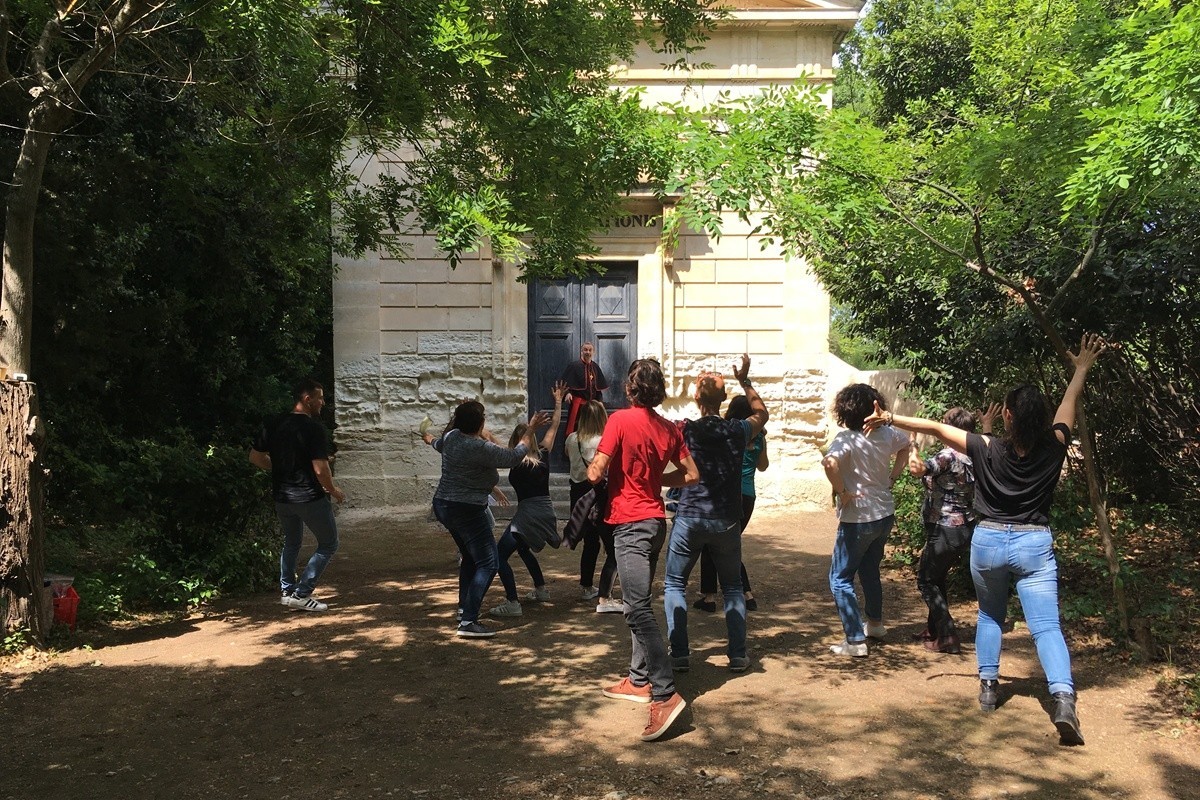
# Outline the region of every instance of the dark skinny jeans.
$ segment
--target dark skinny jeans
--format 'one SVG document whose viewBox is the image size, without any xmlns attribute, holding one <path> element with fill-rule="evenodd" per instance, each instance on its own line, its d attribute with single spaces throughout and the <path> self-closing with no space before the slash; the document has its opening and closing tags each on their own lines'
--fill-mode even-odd
<svg viewBox="0 0 1200 800">
<path fill-rule="evenodd" d="M 598 587 L 599 597 L 604 598 L 610 597 L 617 571 L 612 526 L 602 523 L 595 528 L 589 527 L 584 534 L 580 563 L 580 586 L 590 588 L 593 584 L 598 556 L 602 545 L 605 552 L 605 560 L 601 569 Z M 570 500 L 572 509 L 579 499 L 590 490 L 591 484 L 587 481 L 578 483 L 571 481 L 570 486 Z"/>
<path fill-rule="evenodd" d="M 706 546 L 702 551 L 700 561 L 700 592 L 705 595 L 712 595 L 717 592 L 718 584 L 718 578 L 715 564 Z M 755 505 L 756 496 L 750 495 L 742 495 L 742 508 L 741 531 L 744 532 L 752 516 Z M 753 592 L 743 560 L 740 567 L 743 593 L 748 594 Z"/>
<path fill-rule="evenodd" d="M 926 522 L 926 543 L 918 562 L 917 585 L 920 593 L 928 608 L 927 629 L 932 637 L 940 639 L 956 634 L 956 627 L 951 615 L 946 597 L 946 582 L 949 571 L 960 563 L 964 555 L 969 554 L 974 526 L 947 526 Z"/>
<path fill-rule="evenodd" d="M 505 530 L 497 544 L 499 561 L 498 572 L 505 591 L 506 600 L 512 601 L 519 600 L 515 582 L 515 576 L 508 561 L 514 551 L 518 553 L 529 572 L 535 587 L 541 587 L 545 585 L 545 580 L 537 557 L 525 542 L 513 532 L 510 524 Z"/>
</svg>

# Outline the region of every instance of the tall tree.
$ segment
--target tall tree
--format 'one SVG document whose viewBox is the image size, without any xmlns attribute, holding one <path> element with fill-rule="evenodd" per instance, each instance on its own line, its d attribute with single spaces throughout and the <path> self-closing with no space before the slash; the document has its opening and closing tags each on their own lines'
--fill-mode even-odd
<svg viewBox="0 0 1200 800">
<path fill-rule="evenodd" d="M 35 227 L 45 165 L 55 142 L 95 112 L 91 82 L 105 68 L 176 86 L 181 98 L 197 95 L 228 110 L 230 120 L 220 133 L 286 149 L 298 137 L 321 136 L 331 179 L 319 191 L 317 202 L 338 204 L 340 248 L 355 251 L 388 243 L 393 232 L 411 223 L 436 232 L 453 257 L 489 237 L 499 253 L 513 255 L 531 241 L 527 263 L 533 270 L 565 271 L 589 248 L 589 234 L 653 158 L 647 115 L 634 98 L 607 89 L 608 68 L 642 42 L 685 50 L 694 44 L 709 14 L 700 0 L 525 3 L 517 0 L 224 0 L 215 4 L 188 0 L 74 0 L 51 6 L 39 0 L 0 0 L 0 116 L 21 140 L 0 143 L 14 175 L 7 196 L 0 303 L 0 365 L 9 372 L 35 375 L 56 365 L 31 363 L 32 293 L 36 272 Z M 6 610 L 5 626 L 41 631 L 36 607 L 41 579 L 38 492 L 4 492 L 0 530 L 0 603 Z M 403 176 L 362 188 L 341 155 L 347 142 L 419 153 Z M 36 482 L 43 473 L 37 453 L 36 394 L 26 392 L 21 409 L 6 409 L 31 445 L 4 466 Z M 300 74 L 297 64 L 322 68 L 291 84 L 280 77 Z"/>
<path fill-rule="evenodd" d="M 872 5 L 851 61 L 851 106 L 826 115 L 807 90 L 781 91 L 687 116 L 681 112 L 665 121 L 670 139 L 680 143 L 681 189 L 690 187 L 680 218 L 712 227 L 722 207 L 758 216 L 762 228 L 792 252 L 808 256 L 833 298 L 854 308 L 857 326 L 907 359 L 925 386 L 984 394 L 985 386 L 1012 378 L 1014 361 L 1056 381 L 1055 361 L 1067 368 L 1066 352 L 1081 329 L 1130 335 L 1134 345 L 1147 329 L 1180 338 L 1154 318 L 1157 310 L 1131 291 L 1109 299 L 1100 288 L 1145 285 L 1146 259 L 1118 258 L 1117 240 L 1126 248 L 1151 227 L 1182 243 L 1178 211 L 1197 186 L 1195 78 L 1195 7 L 1151 0 L 1131 11 L 1103 2 L 937 2 L 933 0 L 881 0 Z M 1105 547 L 1122 628 L 1129 627 L 1122 582 L 1090 420 L 1081 413 L 1078 423 L 1091 502 Z M 1121 367 L 1131 375 L 1139 365 L 1126 356 Z M 1178 389 L 1195 389 L 1194 372 Z"/>
</svg>

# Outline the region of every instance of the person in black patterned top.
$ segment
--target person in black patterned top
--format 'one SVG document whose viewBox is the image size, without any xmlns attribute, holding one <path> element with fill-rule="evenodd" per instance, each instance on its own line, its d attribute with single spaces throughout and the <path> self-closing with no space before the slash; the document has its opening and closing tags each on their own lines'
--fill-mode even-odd
<svg viewBox="0 0 1200 800">
<path fill-rule="evenodd" d="M 946 581 L 949 571 L 958 564 L 969 549 L 976 519 L 974 508 L 974 474 L 970 458 L 947 446 L 926 460 L 919 457 L 914 438 L 909 455 L 909 472 L 922 480 L 925 490 L 922 512 L 926 535 L 926 542 L 918 563 L 917 586 L 928 608 L 927 627 L 918 637 L 928 651 L 961 654 L 961 646 L 946 596 Z M 975 415 L 963 407 L 948 409 L 941 422 L 973 433 L 977 427 Z M 995 404 L 982 415 L 984 434 L 990 434 L 994 417 L 999 411 L 999 405 Z"/>
</svg>

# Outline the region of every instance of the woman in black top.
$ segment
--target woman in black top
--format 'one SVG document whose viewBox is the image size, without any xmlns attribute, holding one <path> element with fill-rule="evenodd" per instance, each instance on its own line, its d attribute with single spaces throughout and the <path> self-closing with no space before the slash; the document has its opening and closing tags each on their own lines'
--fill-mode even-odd
<svg viewBox="0 0 1200 800">
<path fill-rule="evenodd" d="M 980 435 L 930 420 L 897 416 L 877 408 L 863 428 L 891 424 L 904 430 L 934 435 L 951 447 L 970 456 L 975 472 L 975 509 L 979 517 L 971 547 L 971 569 L 979 601 L 976 653 L 981 684 L 980 705 L 985 712 L 997 708 L 1001 629 L 1006 616 L 1010 577 L 1015 577 L 1017 590 L 1054 702 L 1052 717 L 1063 744 L 1084 744 L 1075 708 L 1076 700 L 1068 650 L 1060 628 L 1057 594 L 1057 569 L 1048 522 L 1052 496 L 1063 465 L 1080 396 L 1090 367 L 1105 349 L 1105 343 L 1096 335 L 1083 335 L 1078 354 L 1068 354 L 1075 370 L 1051 423 L 1045 399 L 1037 387 L 1022 385 L 1007 393 L 1002 414 L 1007 434 L 1002 438 Z"/>
<path fill-rule="evenodd" d="M 490 610 L 491 616 L 504 617 L 520 616 L 523 612 L 518 597 L 514 574 L 507 561 L 515 550 L 528 568 L 535 587 L 526 597 L 530 601 L 547 601 L 550 596 L 535 551 L 540 551 L 548 542 L 557 547 L 561 542 L 549 489 L 549 452 L 553 447 L 562 414 L 563 399 L 566 392 L 565 384 L 559 382 L 552 389 L 556 407 L 549 428 L 539 443 L 536 438 L 537 428 L 520 423 L 514 430 L 510 439 L 510 448 L 522 443 L 527 445 L 529 452 L 509 473 L 509 480 L 518 498 L 517 510 L 498 543 L 499 575 L 505 590 L 506 601 Z"/>
</svg>

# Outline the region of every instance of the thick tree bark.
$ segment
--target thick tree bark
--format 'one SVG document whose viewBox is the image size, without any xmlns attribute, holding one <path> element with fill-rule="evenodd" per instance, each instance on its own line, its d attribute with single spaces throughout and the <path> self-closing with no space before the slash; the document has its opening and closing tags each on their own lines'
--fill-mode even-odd
<svg viewBox="0 0 1200 800">
<path fill-rule="evenodd" d="M 38 643 L 45 634 L 43 627 L 44 614 L 42 508 L 45 472 L 40 460 L 43 426 L 38 413 L 36 386 L 29 382 L 0 381 L 0 634 L 26 629 Z"/>
</svg>

